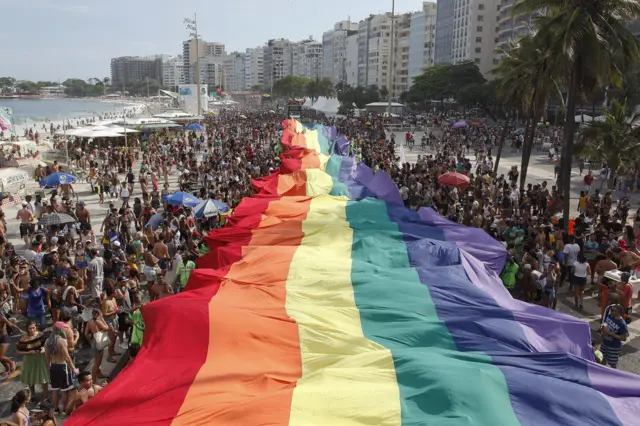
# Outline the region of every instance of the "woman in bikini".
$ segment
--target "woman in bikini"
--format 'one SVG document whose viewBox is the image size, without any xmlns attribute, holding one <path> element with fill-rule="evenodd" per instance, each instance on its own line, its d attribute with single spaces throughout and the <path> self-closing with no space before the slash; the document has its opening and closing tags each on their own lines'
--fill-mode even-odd
<svg viewBox="0 0 640 426">
<path fill-rule="evenodd" d="M 11 342 L 7 327 L 11 328 L 17 331 L 21 334 L 25 333 L 16 325 L 5 317 L 0 315 L 0 362 L 4 367 L 6 371 L 1 376 L 7 376 L 15 370 L 16 364 L 6 356 L 6 352 Z"/>
</svg>

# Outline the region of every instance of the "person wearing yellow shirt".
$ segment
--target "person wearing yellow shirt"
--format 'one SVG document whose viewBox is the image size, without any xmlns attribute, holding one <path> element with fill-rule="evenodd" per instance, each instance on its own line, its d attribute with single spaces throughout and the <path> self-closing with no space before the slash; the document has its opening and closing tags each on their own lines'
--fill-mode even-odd
<svg viewBox="0 0 640 426">
<path fill-rule="evenodd" d="M 587 196 L 585 192 L 586 191 L 581 191 L 578 203 L 578 210 L 581 215 L 585 213 L 587 206 L 588 197 Z"/>
</svg>

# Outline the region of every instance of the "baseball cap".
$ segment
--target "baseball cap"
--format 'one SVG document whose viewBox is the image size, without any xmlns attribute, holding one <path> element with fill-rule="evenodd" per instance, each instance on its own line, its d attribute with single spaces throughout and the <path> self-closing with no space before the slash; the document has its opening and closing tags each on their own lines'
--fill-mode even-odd
<svg viewBox="0 0 640 426">
<path fill-rule="evenodd" d="M 58 237 L 55 237 L 55 236 L 51 238 L 51 243 L 53 244 L 57 244 L 58 241 Z"/>
<path fill-rule="evenodd" d="M 28 203 L 26 201 L 22 201 L 21 205 L 24 207 L 26 207 Z"/>
<path fill-rule="evenodd" d="M 80 206 L 85 206 L 85 202 L 83 201 L 81 201 L 77 204 Z"/>
<path fill-rule="evenodd" d="M 112 244 L 113 247 L 120 247 L 120 245 L 121 245 L 119 241 L 114 241 Z"/>
</svg>

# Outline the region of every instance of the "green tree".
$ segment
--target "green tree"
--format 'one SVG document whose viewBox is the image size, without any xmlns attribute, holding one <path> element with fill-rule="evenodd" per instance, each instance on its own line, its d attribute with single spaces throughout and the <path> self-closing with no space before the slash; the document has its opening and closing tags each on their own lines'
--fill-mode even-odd
<svg viewBox="0 0 640 426">
<path fill-rule="evenodd" d="M 614 99 L 604 115 L 604 121 L 594 121 L 589 123 L 581 131 L 579 140 L 576 146 L 576 152 L 584 154 L 595 161 L 604 161 L 611 170 L 609 187 L 613 187 L 613 182 L 621 166 L 625 161 L 634 162 L 640 153 L 640 114 L 634 114 L 630 119 L 627 114 L 628 109 L 626 103 Z"/>
<path fill-rule="evenodd" d="M 553 62 L 550 51 L 543 44 L 539 44 L 537 39 L 526 36 L 519 39 L 516 43 L 511 43 L 509 51 L 503 52 L 506 56 L 495 71 L 501 76 L 500 89 L 506 98 L 515 103 L 526 118 L 525 133 L 521 164 L 520 181 L 520 189 L 524 190 L 538 119 L 546 114 L 550 93 L 557 87 L 551 73 Z"/>
<path fill-rule="evenodd" d="M 0 77 L 0 93 L 7 92 L 12 88 L 14 87 L 16 83 L 16 79 L 12 77 Z"/>
<path fill-rule="evenodd" d="M 276 82 L 273 86 L 273 94 L 279 97 L 290 98 L 297 98 L 306 96 L 309 79 L 303 77 L 293 76 L 286 76 Z"/>
<path fill-rule="evenodd" d="M 17 82 L 16 87 L 19 91 L 23 93 L 30 94 L 38 93 L 40 88 L 37 83 L 36 83 L 32 81 L 22 80 Z"/>
<path fill-rule="evenodd" d="M 623 0 L 576 1 L 574 0 L 518 0 L 513 9 L 515 15 L 532 16 L 545 9 L 545 14 L 538 14 L 533 20 L 533 25 L 537 30 L 535 37 L 538 44 L 546 46 L 552 59 L 552 74 L 564 79 L 567 90 L 566 121 L 564 127 L 561 173 L 561 186 L 564 193 L 564 222 L 567 227 L 570 210 L 570 199 L 571 169 L 575 131 L 575 123 L 574 118 L 578 99 L 591 92 L 597 85 L 619 84 L 625 71 L 633 64 L 640 60 L 640 41 L 633 36 L 626 23 L 640 18 L 640 2 Z"/>
</svg>

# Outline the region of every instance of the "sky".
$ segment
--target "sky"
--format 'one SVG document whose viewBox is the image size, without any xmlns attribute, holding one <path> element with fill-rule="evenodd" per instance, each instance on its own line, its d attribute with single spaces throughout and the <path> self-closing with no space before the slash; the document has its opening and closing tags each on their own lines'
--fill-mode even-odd
<svg viewBox="0 0 640 426">
<path fill-rule="evenodd" d="M 230 1 L 194 0 L 0 0 L 0 37 L 4 42 L 0 52 L 0 77 L 13 77 L 19 80 L 54 81 L 70 78 L 102 78 L 110 76 L 110 58 L 121 56 L 141 56 L 157 54 L 181 55 L 183 43 L 189 36 L 183 20 L 197 14 L 198 28 L 202 40 L 224 42 L 228 52 L 259 46 L 273 38 L 287 38 L 295 42 L 311 36 L 321 41 L 323 32 L 332 29 L 335 22 L 348 19 L 357 22 L 372 14 L 390 12 L 392 0 L 234 0 Z M 396 13 L 421 10 L 422 0 L 396 0 Z"/>
</svg>

